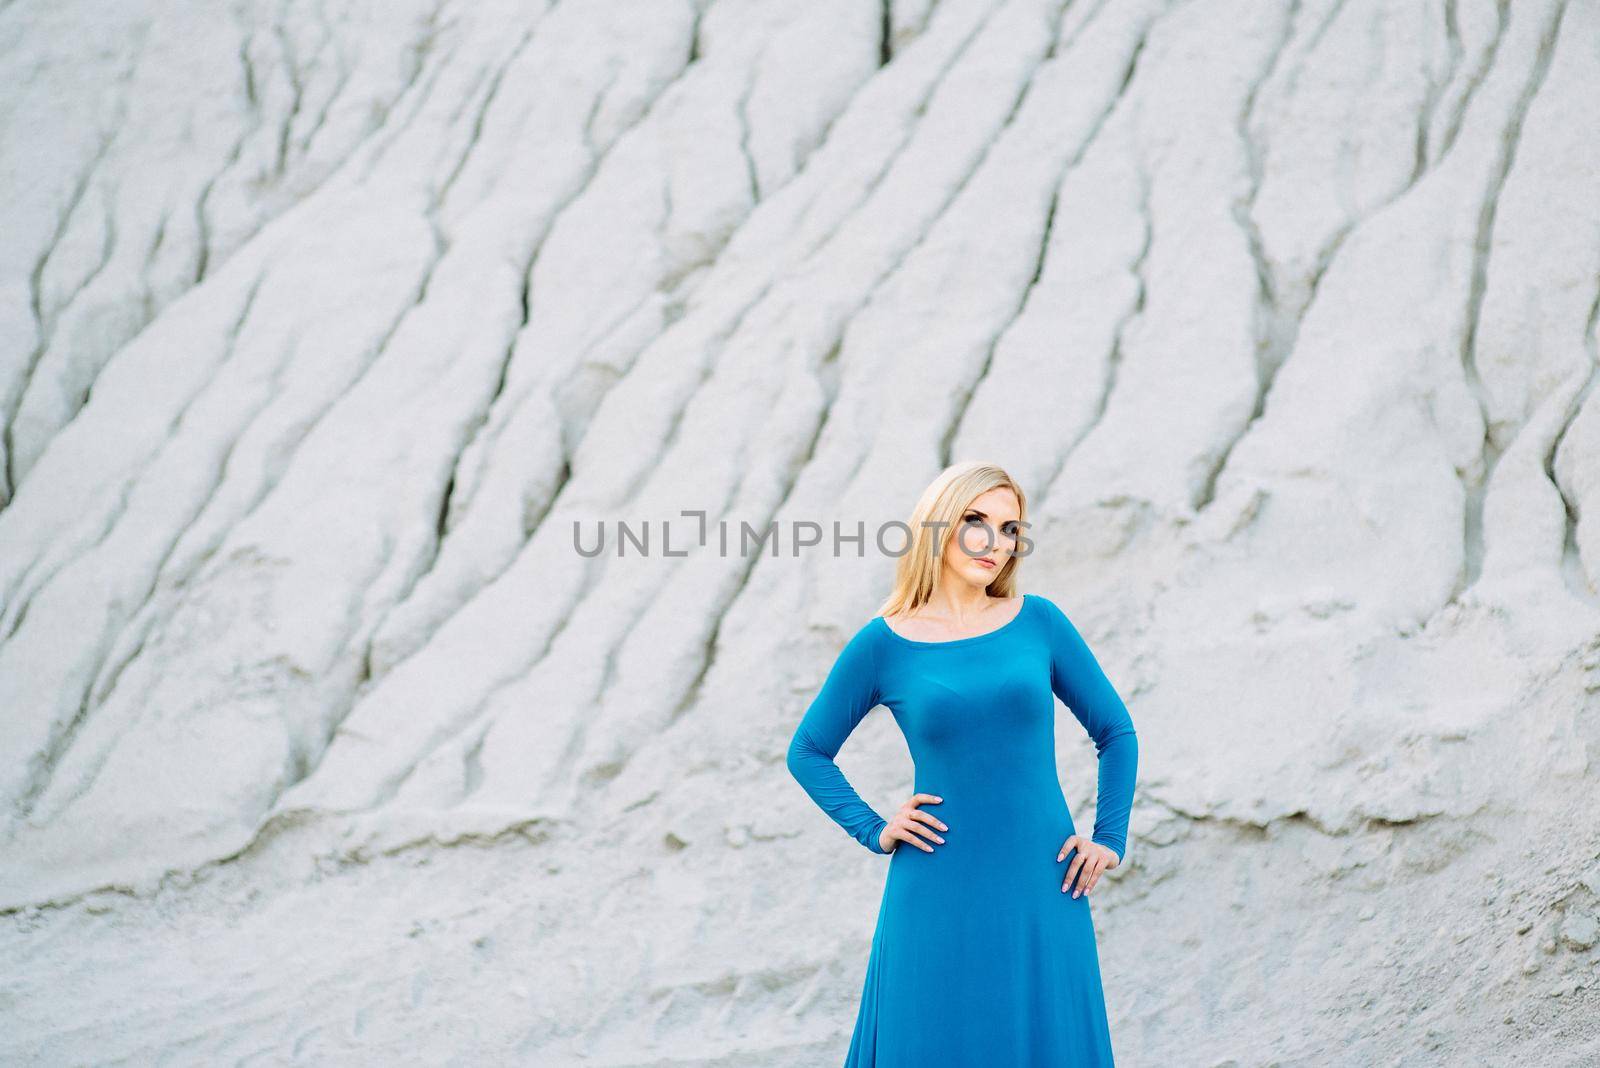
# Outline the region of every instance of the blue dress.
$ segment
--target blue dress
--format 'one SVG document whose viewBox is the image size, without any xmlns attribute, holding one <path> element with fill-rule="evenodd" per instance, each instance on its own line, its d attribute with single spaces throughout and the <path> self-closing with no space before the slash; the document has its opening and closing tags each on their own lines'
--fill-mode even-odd
<svg viewBox="0 0 1600 1068">
<path fill-rule="evenodd" d="M 860 720 L 880 703 L 892 710 L 915 764 L 913 789 L 943 798 L 920 806 L 950 827 L 927 853 L 904 841 L 893 844 L 846 1068 L 1054 1068 L 1114 1064 L 1088 897 L 1060 890 L 1075 850 L 1057 862 L 1060 845 L 1076 829 L 1059 782 L 1054 756 L 1055 697 L 1060 697 L 1091 736 L 1098 751 L 1097 809 L 1092 839 L 1123 857 L 1137 765 L 1137 739 L 1127 709 L 1068 617 L 1047 597 L 1026 593 L 1015 617 L 995 631 L 940 643 L 908 640 L 876 615 L 847 642 L 796 729 L 786 757 L 789 770 L 819 807 L 863 847 L 881 855 L 877 838 L 887 821 L 861 799 L 832 759 Z"/>
</svg>

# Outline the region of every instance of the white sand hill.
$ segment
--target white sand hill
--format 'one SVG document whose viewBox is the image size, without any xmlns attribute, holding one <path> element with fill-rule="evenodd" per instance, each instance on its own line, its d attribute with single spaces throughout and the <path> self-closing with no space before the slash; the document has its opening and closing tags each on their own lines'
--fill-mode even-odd
<svg viewBox="0 0 1600 1068">
<path fill-rule="evenodd" d="M 872 547 L 790 551 L 792 525 L 902 521 L 921 487 L 950 460 L 992 458 L 1024 483 L 1035 545 L 1021 578 L 1073 617 L 1131 708 L 1142 749 L 1128 860 L 1095 890 L 1101 961 L 1119 1064 L 1142 1066 L 1600 1064 L 1600 4 L 1582 0 L 1159 2 L 1155 0 L 662 0 L 271 2 L 0 0 L 0 1015 L 3 1064 L 439 1064 L 829 1066 L 844 1056 L 885 867 L 825 820 L 783 767 L 789 735 L 844 639 L 876 610 L 893 562 Z M 912 765 L 890 714 L 878 709 L 838 757 L 854 785 L 885 814 L 910 792 Z M 1080 824 L 1092 821 L 1094 751 L 1064 708 L 1057 729 L 1062 786 Z M 600 521 L 652 526 L 649 556 L 576 552 Z M 781 551 L 738 552 L 739 525 L 777 522 Z"/>
</svg>

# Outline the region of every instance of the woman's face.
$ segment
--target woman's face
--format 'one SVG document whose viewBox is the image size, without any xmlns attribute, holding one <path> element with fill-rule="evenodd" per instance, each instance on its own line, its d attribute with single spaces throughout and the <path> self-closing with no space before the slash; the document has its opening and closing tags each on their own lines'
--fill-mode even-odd
<svg viewBox="0 0 1600 1068">
<path fill-rule="evenodd" d="M 1014 552 L 1020 532 L 1018 523 L 1020 516 L 1016 495 L 1008 488 L 998 487 L 975 498 L 967 507 L 946 542 L 943 565 L 947 579 L 966 582 L 980 588 L 986 588 Z"/>
</svg>

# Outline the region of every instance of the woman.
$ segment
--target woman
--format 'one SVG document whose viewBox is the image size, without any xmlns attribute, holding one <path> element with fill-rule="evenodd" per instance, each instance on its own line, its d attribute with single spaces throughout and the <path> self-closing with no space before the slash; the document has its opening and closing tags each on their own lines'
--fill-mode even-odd
<svg viewBox="0 0 1600 1068">
<path fill-rule="evenodd" d="M 1123 861 L 1137 763 L 1137 739 L 1127 710 L 1068 617 L 1052 601 L 1036 594 L 1014 595 L 1025 496 L 1000 467 L 974 462 L 948 468 L 928 487 L 911 516 L 912 544 L 898 562 L 894 588 L 877 615 L 850 638 L 799 724 L 788 751 L 788 768 L 813 800 L 863 847 L 891 856 L 846 1068 L 1008 1068 L 1113 1065 L 1113 1058 L 1088 899 L 1102 874 Z M 914 794 L 886 820 L 862 800 L 832 759 L 861 718 L 880 703 L 890 708 L 915 760 Z M 1061 790 L 1054 759 L 1054 697 L 1060 697 L 1091 736 L 1099 752 L 1096 818 L 1092 837 L 1079 836 Z"/>
</svg>

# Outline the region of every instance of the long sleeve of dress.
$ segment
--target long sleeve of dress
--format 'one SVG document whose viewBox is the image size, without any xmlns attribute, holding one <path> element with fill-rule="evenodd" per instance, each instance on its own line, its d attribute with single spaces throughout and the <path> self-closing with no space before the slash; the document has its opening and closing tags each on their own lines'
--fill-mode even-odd
<svg viewBox="0 0 1600 1068">
<path fill-rule="evenodd" d="M 1084 727 L 1098 749 L 1098 787 L 1095 820 L 1091 840 L 1114 850 L 1120 859 L 1125 857 L 1127 829 L 1131 812 L 1138 758 L 1137 736 L 1128 710 L 1074 625 L 1059 607 L 1045 598 L 1050 614 L 1051 682 L 1053 690 Z"/>
<path fill-rule="evenodd" d="M 833 759 L 860 720 L 880 701 L 872 632 L 864 626 L 843 648 L 794 732 L 787 754 L 787 768 L 815 803 L 849 835 L 874 853 L 887 853 L 878 842 L 886 821 L 860 797 Z"/>
</svg>

